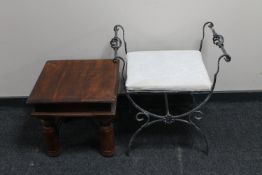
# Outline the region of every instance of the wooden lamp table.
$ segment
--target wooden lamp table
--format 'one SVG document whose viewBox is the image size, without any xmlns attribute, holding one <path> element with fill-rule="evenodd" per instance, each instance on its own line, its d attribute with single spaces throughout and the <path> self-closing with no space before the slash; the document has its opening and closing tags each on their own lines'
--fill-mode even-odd
<svg viewBox="0 0 262 175">
<path fill-rule="evenodd" d="M 103 156 L 112 156 L 114 151 L 114 134 L 112 121 L 116 113 L 116 107 L 118 86 L 119 66 L 119 62 L 115 63 L 111 60 L 107 59 L 101 60 L 69 60 L 47 61 L 27 101 L 27 103 L 34 106 L 34 111 L 32 112 L 32 116 L 40 119 L 42 123 L 42 129 L 45 140 L 47 144 L 49 156 L 59 156 L 60 147 L 57 128 L 57 120 L 65 118 L 77 118 L 79 117 L 94 118 L 99 122 L 100 126 L 99 131 L 100 151 Z"/>
</svg>

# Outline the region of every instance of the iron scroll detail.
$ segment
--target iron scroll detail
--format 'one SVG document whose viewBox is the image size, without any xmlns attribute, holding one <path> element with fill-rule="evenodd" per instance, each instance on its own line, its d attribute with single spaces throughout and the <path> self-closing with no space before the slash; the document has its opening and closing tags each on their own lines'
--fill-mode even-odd
<svg viewBox="0 0 262 175">
<path fill-rule="evenodd" d="M 231 61 L 231 57 L 227 52 L 224 46 L 224 39 L 223 35 L 218 34 L 215 30 L 214 28 L 214 24 L 211 22 L 207 22 L 203 25 L 202 32 L 203 32 L 201 42 L 200 40 L 200 44 L 199 51 L 202 51 L 203 43 L 205 36 L 205 31 L 206 27 L 209 27 L 213 34 L 213 44 L 219 47 L 221 50 L 223 54 L 223 57 L 226 62 L 230 62 Z"/>
<path fill-rule="evenodd" d="M 125 51 L 126 55 L 127 53 L 127 46 L 125 38 L 125 31 L 123 27 L 124 26 L 119 25 L 115 25 L 114 28 L 114 32 L 115 34 L 113 38 L 111 39 L 110 44 L 111 47 L 114 51 L 114 57 L 113 61 L 116 62 L 118 59 L 119 61 L 118 51 L 119 49 L 122 45 L 122 40 L 119 38 L 118 33 L 119 29 L 121 29 L 123 34 L 123 38 Z"/>
<path fill-rule="evenodd" d="M 121 78 L 123 86 L 124 94 L 135 108 L 139 111 L 136 115 L 135 119 L 139 122 L 144 122 L 135 132 L 131 137 L 129 141 L 127 151 L 127 155 L 129 155 L 132 144 L 136 137 L 143 129 L 160 122 L 167 124 L 173 124 L 177 122 L 181 122 L 189 125 L 193 127 L 203 138 L 205 142 L 206 146 L 205 153 L 208 154 L 209 149 L 207 139 L 201 130 L 195 123 L 192 118 L 199 120 L 203 118 L 196 116 L 196 114 L 200 115 L 204 114 L 199 109 L 206 104 L 211 97 L 214 91 L 220 69 L 220 63 L 223 58 L 228 63 L 231 59 L 230 55 L 226 51 L 224 47 L 224 38 L 222 35 L 218 35 L 214 29 L 214 24 L 211 22 L 206 22 L 203 27 L 203 36 L 200 45 L 199 51 L 203 50 L 202 49 L 203 43 L 205 35 L 205 29 L 207 25 L 210 28 L 213 34 L 213 43 L 219 47 L 222 50 L 223 54 L 218 58 L 217 63 L 217 68 L 215 74 L 214 72 L 213 81 L 210 91 L 206 97 L 202 102 L 183 114 L 175 115 L 170 114 L 169 109 L 168 98 L 168 94 L 164 93 L 166 111 L 166 115 L 161 115 L 150 112 L 137 104 L 127 91 L 125 84 L 126 82 L 126 78 L 124 73 L 126 69 L 126 62 L 124 58 L 118 55 L 118 49 L 122 46 L 122 42 L 118 35 L 119 29 L 122 29 L 124 47 L 125 49 L 125 53 L 127 53 L 127 46 L 125 38 L 125 32 L 123 26 L 119 25 L 114 26 L 115 35 L 110 42 L 110 44 L 114 51 L 114 56 L 113 61 L 121 61 L 122 63 Z"/>
</svg>

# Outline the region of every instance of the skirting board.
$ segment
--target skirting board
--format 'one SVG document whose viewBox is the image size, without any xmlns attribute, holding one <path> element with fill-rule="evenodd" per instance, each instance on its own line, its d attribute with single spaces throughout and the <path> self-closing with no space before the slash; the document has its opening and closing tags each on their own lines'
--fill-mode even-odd
<svg viewBox="0 0 262 175">
<path fill-rule="evenodd" d="M 210 101 L 232 102 L 252 101 L 262 101 L 262 91 L 225 91 L 221 92 L 215 92 L 211 98 Z M 19 105 L 26 105 L 26 102 L 27 96 L 21 96 L 19 97 L 0 97 L 0 106 Z M 126 105 L 128 102 L 124 94 L 119 94 L 118 99 L 118 104 L 121 105 Z M 207 94 L 207 92 L 203 92 L 203 93 L 194 94 L 194 96 L 198 99 L 203 99 Z M 135 95 L 138 96 L 145 96 L 143 95 Z M 146 98 L 148 98 L 149 95 L 148 94 Z M 159 94 L 159 98 L 163 98 L 160 96 Z"/>
</svg>

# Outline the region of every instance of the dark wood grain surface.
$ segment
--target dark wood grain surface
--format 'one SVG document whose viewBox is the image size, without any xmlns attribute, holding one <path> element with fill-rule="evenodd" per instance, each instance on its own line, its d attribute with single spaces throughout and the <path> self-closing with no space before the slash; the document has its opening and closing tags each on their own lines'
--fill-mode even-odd
<svg viewBox="0 0 262 175">
<path fill-rule="evenodd" d="M 26 103 L 33 104 L 56 103 L 65 103 L 94 102 L 115 102 L 117 97 L 118 75 L 118 63 L 113 63 L 113 61 L 108 59 L 107 60 L 103 59 L 104 60 L 67 60 L 49 61 L 45 64 L 44 68 L 37 81 L 35 86 L 32 91 Z"/>
</svg>

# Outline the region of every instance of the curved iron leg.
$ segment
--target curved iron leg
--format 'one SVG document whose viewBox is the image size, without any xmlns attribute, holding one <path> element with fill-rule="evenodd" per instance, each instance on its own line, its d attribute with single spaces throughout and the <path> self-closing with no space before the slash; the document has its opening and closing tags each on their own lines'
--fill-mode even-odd
<svg viewBox="0 0 262 175">
<path fill-rule="evenodd" d="M 201 135 L 204 139 L 206 146 L 206 150 L 205 152 L 208 156 L 209 151 L 209 147 L 207 139 L 205 135 L 204 133 L 203 135 L 203 132 L 201 130 L 194 122 L 190 121 L 190 124 L 196 128 L 196 129 Z"/>
<path fill-rule="evenodd" d="M 205 153 L 208 154 L 209 150 L 208 142 L 206 137 L 198 126 L 190 119 L 189 121 L 181 119 L 176 119 L 176 121 L 182 122 L 186 124 L 194 126 L 196 129 L 201 135 L 204 139 L 206 145 L 206 149 Z"/>
<path fill-rule="evenodd" d="M 132 136 L 129 141 L 127 150 L 126 153 L 128 157 L 130 154 L 130 149 L 134 140 L 136 137 L 143 129 L 148 127 L 152 125 L 153 124 L 157 123 L 158 122 L 162 122 L 162 119 L 157 119 L 159 120 L 150 121 L 152 122 L 147 122 L 144 124 L 138 129 L 136 131 Z"/>
</svg>

